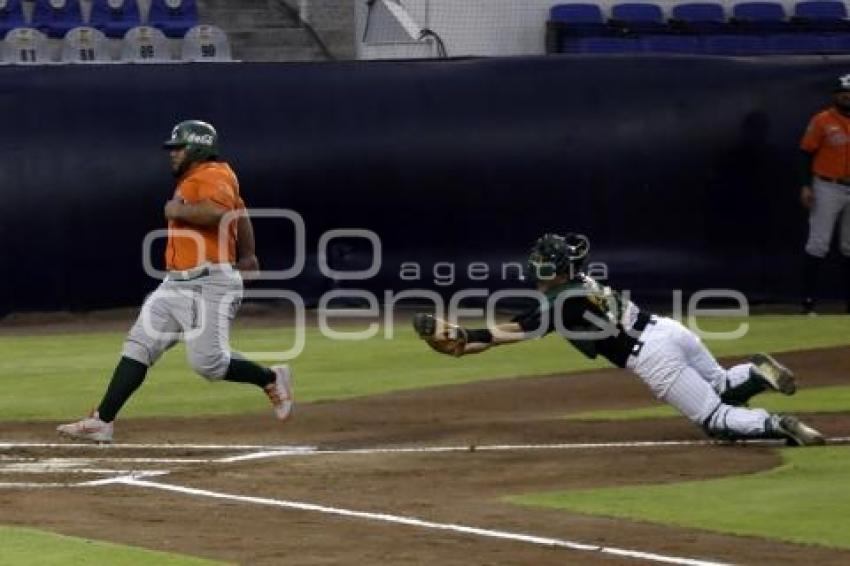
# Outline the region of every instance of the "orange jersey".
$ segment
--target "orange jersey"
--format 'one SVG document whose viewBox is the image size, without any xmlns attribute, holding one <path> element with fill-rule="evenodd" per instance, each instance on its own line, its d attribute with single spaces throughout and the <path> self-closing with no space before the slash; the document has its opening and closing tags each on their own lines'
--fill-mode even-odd
<svg viewBox="0 0 850 566">
<path fill-rule="evenodd" d="M 844 116 L 834 108 L 830 108 L 815 115 L 810 122 L 800 144 L 800 148 L 805 151 L 814 154 L 812 170 L 814 174 L 831 178 L 843 178 L 850 177 L 850 118 Z"/>
<path fill-rule="evenodd" d="M 236 221 L 231 221 L 228 227 L 225 242 L 226 249 L 219 250 L 219 225 L 207 226 L 200 226 L 173 220 L 168 222 L 168 240 L 165 255 L 167 270 L 186 270 L 207 262 L 212 263 L 234 263 L 236 259 Z M 235 210 L 244 208 L 244 203 L 240 197 L 237 177 L 228 164 L 214 161 L 201 163 L 191 169 L 180 178 L 174 195 L 189 205 L 207 200 L 225 210 Z M 186 231 L 196 234 L 182 234 L 177 231 Z"/>
</svg>

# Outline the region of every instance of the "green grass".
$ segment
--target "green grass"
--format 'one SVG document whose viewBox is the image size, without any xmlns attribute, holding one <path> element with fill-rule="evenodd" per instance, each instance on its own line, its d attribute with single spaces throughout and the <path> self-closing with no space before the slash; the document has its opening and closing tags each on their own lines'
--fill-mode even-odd
<svg viewBox="0 0 850 566">
<path fill-rule="evenodd" d="M 322 337 L 315 328 L 308 328 L 305 352 L 292 363 L 296 373 L 297 396 L 300 401 L 328 400 L 486 379 L 571 372 L 609 366 L 604 360 L 587 360 L 557 336 L 497 349 L 481 355 L 455 359 L 432 353 L 405 324 L 391 341 L 381 336 L 364 342 L 333 341 Z M 60 335 L 0 336 L 0 414 L 3 420 L 73 418 L 98 402 L 120 354 L 124 332 Z M 267 411 L 266 400 L 251 386 L 236 384 L 209 384 L 188 369 L 182 345 L 166 354 L 122 413 L 122 417 L 229 414 Z M 762 316 L 749 318 L 750 332 L 742 338 L 730 341 L 707 341 L 717 355 L 740 355 L 761 350 L 776 352 L 847 344 L 850 327 L 850 317 L 834 316 L 807 318 L 796 316 Z M 276 329 L 236 329 L 233 347 L 244 351 L 285 350 L 294 343 L 292 327 Z M 715 331 L 734 329 L 741 321 L 733 319 L 712 318 L 701 321 L 705 328 Z"/>
<path fill-rule="evenodd" d="M 510 497 L 509 502 L 567 510 L 580 513 L 632 519 L 739 535 L 749 535 L 794 542 L 850 549 L 850 530 L 847 525 L 850 501 L 850 449 L 846 446 L 782 450 L 783 465 L 767 472 L 721 479 L 660 485 L 608 488 L 542 493 Z"/>
<path fill-rule="evenodd" d="M 802 389 L 792 396 L 786 396 L 776 393 L 764 394 L 751 401 L 752 405 L 764 408 L 771 412 L 780 413 L 823 413 L 850 412 L 850 386 L 835 386 L 807 389 Z M 680 416 L 676 410 L 665 404 L 659 403 L 655 405 L 631 409 L 615 410 L 602 410 L 582 412 L 568 415 L 566 419 L 587 421 L 628 420 L 655 418 L 666 418 Z"/>
<path fill-rule="evenodd" d="M 4 564 L 50 566 L 109 564 L 113 566 L 194 566 L 224 564 L 219 562 L 97 541 L 81 538 L 65 536 L 31 529 L 0 526 L 0 555 Z"/>
</svg>

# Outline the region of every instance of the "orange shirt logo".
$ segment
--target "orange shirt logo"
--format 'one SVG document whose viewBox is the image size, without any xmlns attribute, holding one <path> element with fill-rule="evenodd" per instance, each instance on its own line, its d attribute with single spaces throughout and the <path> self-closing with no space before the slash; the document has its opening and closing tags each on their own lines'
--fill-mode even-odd
<svg viewBox="0 0 850 566">
<path fill-rule="evenodd" d="M 220 249 L 219 234 L 219 225 L 207 226 L 200 226 L 178 221 L 168 221 L 168 240 L 165 255 L 167 270 L 186 270 L 204 263 L 234 263 L 236 259 L 236 223 L 234 219 L 228 226 L 224 249 Z M 245 208 L 239 194 L 239 185 L 235 174 L 228 164 L 221 162 L 205 162 L 191 169 L 178 182 L 175 194 L 188 204 L 209 201 L 227 211 Z"/>
</svg>

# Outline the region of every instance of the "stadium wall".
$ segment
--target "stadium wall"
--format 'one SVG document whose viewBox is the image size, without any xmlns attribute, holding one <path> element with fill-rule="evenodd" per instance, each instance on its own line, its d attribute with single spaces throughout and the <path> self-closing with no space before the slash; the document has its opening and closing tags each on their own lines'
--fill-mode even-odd
<svg viewBox="0 0 850 566">
<path fill-rule="evenodd" d="M 501 278 L 499 264 L 523 260 L 530 244 L 543 230 L 582 231 L 592 236 L 594 260 L 608 262 L 614 282 L 647 297 L 679 288 L 731 287 L 761 298 L 794 296 L 806 217 L 797 202 L 796 145 L 810 114 L 825 104 L 835 75 L 847 71 L 847 59 L 781 58 L 741 60 L 647 57 L 636 59 L 617 57 L 545 57 L 409 62 L 0 68 L 6 117 L 0 159 L 1 259 L 4 266 L 0 310 L 84 309 L 137 304 L 157 284 L 142 269 L 142 242 L 149 231 L 164 227 L 162 208 L 174 185 L 160 144 L 178 120 L 204 118 L 218 126 L 224 152 L 240 175 L 244 197 L 252 207 L 294 209 L 304 217 L 307 230 L 307 268 L 298 280 L 270 283 L 314 297 L 337 284 L 318 274 L 315 244 L 324 232 L 338 228 L 366 228 L 381 236 L 384 262 L 376 278 L 347 285 L 376 289 L 484 287 L 494 289 L 518 284 Z M 266 268 L 286 268 L 293 263 L 291 224 L 257 219 L 258 252 Z M 369 261 L 369 246 L 360 241 L 336 254 L 344 270 Z M 495 265 L 494 276 L 474 283 L 462 274 L 471 261 Z M 456 263 L 458 277 L 445 287 L 432 276 L 438 263 Z M 420 279 L 400 278 L 401 262 L 421 262 Z M 161 240 L 152 257 L 160 268 Z"/>
</svg>

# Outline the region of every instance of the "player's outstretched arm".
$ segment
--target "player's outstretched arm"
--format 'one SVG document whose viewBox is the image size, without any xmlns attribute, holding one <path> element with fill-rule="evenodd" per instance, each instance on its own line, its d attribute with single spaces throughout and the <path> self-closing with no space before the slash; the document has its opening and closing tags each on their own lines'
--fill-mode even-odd
<svg viewBox="0 0 850 566">
<path fill-rule="evenodd" d="M 451 323 L 426 313 L 419 313 L 414 316 L 413 325 L 418 335 L 433 349 L 437 352 L 458 357 L 465 355 L 480 353 L 494 346 L 518 342 L 529 338 L 518 323 L 510 322 L 497 325 L 489 329 L 468 329 Z"/>
</svg>

